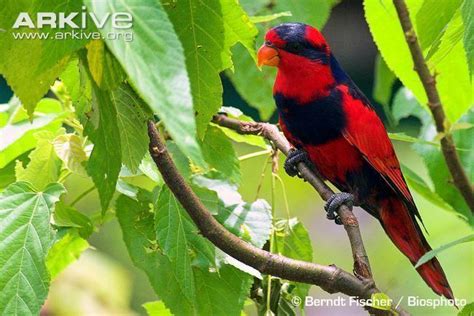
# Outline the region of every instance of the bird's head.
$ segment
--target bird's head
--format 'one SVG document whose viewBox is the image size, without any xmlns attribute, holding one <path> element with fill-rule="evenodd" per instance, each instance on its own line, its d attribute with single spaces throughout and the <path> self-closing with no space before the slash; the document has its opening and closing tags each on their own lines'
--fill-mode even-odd
<svg viewBox="0 0 474 316">
<path fill-rule="evenodd" d="M 264 43 L 258 52 L 258 65 L 261 66 L 265 65 L 279 68 L 273 91 L 274 94 L 281 93 L 288 97 L 291 97 L 302 102 L 307 102 L 315 98 L 328 95 L 335 82 L 331 67 L 331 53 L 326 41 L 320 32 L 316 29 L 308 25 L 300 23 L 285 23 L 270 29 L 266 34 Z"/>
<path fill-rule="evenodd" d="M 330 50 L 322 34 L 315 28 L 305 24 L 299 23 L 286 23 L 277 26 L 269 30 L 266 34 L 264 43 L 258 52 L 258 65 L 274 66 L 279 68 L 294 67 L 301 65 L 306 66 L 317 64 L 328 65 L 330 56 Z"/>
</svg>

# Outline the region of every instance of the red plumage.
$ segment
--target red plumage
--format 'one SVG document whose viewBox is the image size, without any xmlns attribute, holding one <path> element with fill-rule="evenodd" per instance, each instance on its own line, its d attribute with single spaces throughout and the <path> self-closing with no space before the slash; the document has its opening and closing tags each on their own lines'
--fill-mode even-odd
<svg viewBox="0 0 474 316">
<path fill-rule="evenodd" d="M 343 133 L 344 138 L 353 146 L 357 149 L 360 154 L 387 182 L 394 190 L 400 192 L 404 199 L 409 203 L 414 203 L 404 178 L 400 169 L 400 165 L 390 140 L 383 124 L 373 109 L 364 104 L 363 100 L 354 98 L 349 94 L 347 86 L 343 86 L 339 88 L 343 91 L 343 96 L 342 101 L 344 110 L 348 118 L 348 123 Z"/>
<path fill-rule="evenodd" d="M 367 100 L 337 63 L 323 37 L 316 29 L 302 24 L 284 24 L 269 31 L 266 36 L 266 44 L 259 54 L 259 59 L 272 58 L 272 65 L 278 65 L 278 72 L 273 91 L 280 115 L 280 125 L 287 139 L 297 148 L 305 150 L 321 175 L 337 186 L 340 190 L 352 193 L 356 197 L 356 202 L 379 220 L 387 234 L 397 247 L 415 264 L 421 256 L 431 249 L 424 236 L 416 219 L 419 215 L 414 201 L 400 169 L 400 165 L 383 124 Z M 429 286 L 438 294 L 453 299 L 453 294 L 446 277 L 438 261 L 434 258 L 417 269 L 419 273 Z M 278 59 L 275 64 L 275 53 Z M 269 48 L 276 51 L 270 53 Z"/>
</svg>

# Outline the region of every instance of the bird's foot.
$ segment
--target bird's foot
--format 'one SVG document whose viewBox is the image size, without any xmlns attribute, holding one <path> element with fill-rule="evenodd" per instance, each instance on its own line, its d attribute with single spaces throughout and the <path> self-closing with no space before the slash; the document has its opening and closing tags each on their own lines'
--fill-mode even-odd
<svg viewBox="0 0 474 316">
<path fill-rule="evenodd" d="M 291 149 L 289 152 L 284 164 L 284 168 L 287 174 L 292 177 L 298 175 L 298 171 L 297 166 L 300 162 L 305 162 L 308 166 L 312 166 L 312 164 L 307 153 L 304 150 L 300 149 Z"/>
<path fill-rule="evenodd" d="M 344 192 L 340 192 L 342 193 L 336 193 L 331 196 L 326 202 L 326 203 L 324 207 L 327 213 L 327 218 L 330 220 L 334 220 L 336 224 L 341 225 L 342 223 L 341 219 L 337 213 L 337 211 L 342 204 L 345 204 L 352 207 L 354 203 L 354 197 L 352 194 Z"/>
</svg>

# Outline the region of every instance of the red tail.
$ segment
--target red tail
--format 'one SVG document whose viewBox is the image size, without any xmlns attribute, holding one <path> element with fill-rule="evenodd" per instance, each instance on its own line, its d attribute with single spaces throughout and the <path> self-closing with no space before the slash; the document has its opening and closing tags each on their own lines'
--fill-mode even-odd
<svg viewBox="0 0 474 316">
<path fill-rule="evenodd" d="M 410 215 L 409 211 L 404 203 L 395 197 L 389 198 L 380 203 L 380 220 L 385 231 L 390 238 L 394 243 L 410 260 L 414 264 L 427 252 L 431 250 L 431 248 L 424 237 L 420 228 L 414 217 Z M 432 290 L 439 295 L 442 295 L 449 299 L 453 299 L 454 297 L 450 286 L 439 262 L 436 258 L 434 258 L 416 269 L 418 272 Z"/>
</svg>

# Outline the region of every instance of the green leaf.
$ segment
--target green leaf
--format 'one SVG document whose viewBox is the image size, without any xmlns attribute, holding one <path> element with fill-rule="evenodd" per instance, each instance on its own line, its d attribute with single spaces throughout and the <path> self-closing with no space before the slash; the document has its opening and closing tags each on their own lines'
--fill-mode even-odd
<svg viewBox="0 0 474 316">
<path fill-rule="evenodd" d="M 459 216 L 468 221 L 472 221 L 469 209 L 462 197 L 453 184 L 448 181 L 451 177 L 444 160 L 436 133 L 432 118 L 424 109 L 420 107 L 413 95 L 408 89 L 402 87 L 397 93 L 394 99 L 393 107 L 393 116 L 397 123 L 402 118 L 413 116 L 419 118 L 422 123 L 421 133 L 416 142 L 414 141 L 413 148 L 423 159 L 428 169 L 429 174 L 434 186 L 434 193 L 426 184 L 422 179 L 408 169 L 404 168 L 410 186 L 430 201 L 435 204 L 449 211 L 456 210 Z M 471 162 L 473 158 L 471 156 L 473 143 L 470 140 L 472 129 L 459 129 L 453 132 L 456 147 L 463 164 L 465 167 L 468 175 L 473 167 Z M 472 111 L 469 111 L 460 121 L 455 123 L 463 125 L 472 121 Z M 404 140 L 408 140 L 404 135 Z M 391 135 L 392 140 L 394 135 Z"/>
<path fill-rule="evenodd" d="M 35 147 L 37 142 L 34 134 L 39 131 L 43 130 L 55 132 L 61 127 L 63 116 L 61 103 L 53 99 L 43 99 L 38 103 L 31 122 L 26 112 L 21 106 L 21 104 L 17 98 L 13 98 L 8 104 L 0 104 L 0 114 L 6 114 L 7 122 L 3 125 L 0 124 L 0 139 L 2 140 L 0 144 L 0 168 L 4 167 L 17 157 Z"/>
<path fill-rule="evenodd" d="M 16 162 L 10 162 L 9 164 L 4 167 L 0 169 L 0 191 L 1 191 L 10 184 L 16 181 L 15 172 L 15 168 Z"/>
<path fill-rule="evenodd" d="M 271 209 L 269 204 L 264 199 L 259 199 L 252 203 L 246 203 L 242 198 L 238 191 L 236 185 L 230 183 L 225 180 L 207 178 L 203 176 L 195 176 L 193 179 L 194 184 L 211 190 L 217 193 L 219 200 L 217 211 L 212 211 L 217 214 L 215 218 L 231 232 L 240 237 L 250 242 L 261 249 L 268 239 L 270 235 L 272 224 Z"/>
<path fill-rule="evenodd" d="M 469 223 L 474 224 L 474 218 L 468 206 L 460 193 L 454 185 L 452 181 L 452 177 L 447 167 L 444 157 L 439 148 L 421 143 L 416 143 L 413 148 L 422 157 L 428 170 L 431 179 L 434 185 L 435 191 L 439 196 L 453 207 L 462 217 L 467 219 Z M 455 146 L 464 150 L 458 150 L 458 154 L 465 171 L 471 183 L 474 182 L 474 141 L 474 128 L 457 130 L 452 133 Z M 424 128 L 421 136 L 423 139 L 431 141 L 436 135 L 432 132 L 435 130 L 431 123 L 428 127 Z M 474 110 L 469 110 L 458 122 L 474 123 Z"/>
<path fill-rule="evenodd" d="M 458 313 L 458 316 L 472 316 L 472 315 L 474 312 L 474 303 L 470 303 L 466 305 L 465 305 L 463 309 Z"/>
<path fill-rule="evenodd" d="M 270 205 L 264 200 L 260 199 L 252 203 L 242 203 L 235 206 L 228 206 L 219 209 L 219 213 L 216 219 L 224 225 L 230 231 L 260 248 L 262 248 L 268 239 L 271 229 L 271 220 Z"/>
<path fill-rule="evenodd" d="M 206 259 L 210 265 L 214 265 L 215 260 L 214 255 L 214 248 L 209 242 L 198 234 L 198 230 L 186 212 L 182 207 L 168 188 L 164 186 L 161 191 L 156 205 L 155 222 L 158 243 L 173 264 L 175 269 L 175 273 L 178 278 L 178 282 L 183 291 L 184 295 L 190 300 L 194 300 L 196 295 L 195 288 L 193 271 L 191 263 L 198 256 Z"/>
<path fill-rule="evenodd" d="M 462 16 L 464 25 L 463 40 L 470 72 L 471 80 L 474 74 L 474 3 L 468 0 L 464 0 L 462 7 Z"/>
<path fill-rule="evenodd" d="M 400 141 L 410 143 L 419 143 L 426 144 L 440 148 L 441 148 L 439 141 L 427 141 L 407 135 L 403 133 L 388 133 L 389 138 L 392 140 Z M 464 149 L 457 149 L 460 150 L 466 150 Z"/>
<path fill-rule="evenodd" d="M 122 161 L 132 172 L 136 172 L 148 149 L 149 140 L 147 130 L 147 121 L 150 117 L 147 107 L 144 103 L 128 85 L 123 84 L 111 92 L 111 98 L 117 110 L 117 122 L 120 134 L 122 155 Z"/>
<path fill-rule="evenodd" d="M 252 278 L 230 266 L 224 266 L 219 269 L 219 273 L 211 272 L 193 267 L 194 284 L 195 284 L 194 292 L 199 293 L 192 302 L 187 298 L 179 284 L 175 266 L 157 247 L 153 216 L 149 209 L 149 200 L 136 201 L 121 195 L 117 200 L 117 216 L 122 229 L 123 237 L 130 256 L 135 265 L 145 271 L 156 293 L 174 315 L 180 315 L 238 315 L 243 306 L 252 282 Z"/>
<path fill-rule="evenodd" d="M 241 262 L 229 255 L 225 253 L 219 249 L 216 249 L 216 257 L 218 261 L 218 263 L 231 265 L 239 270 L 248 274 L 254 277 L 255 278 L 262 280 L 263 278 L 261 273 L 257 270 L 256 269 Z"/>
<path fill-rule="evenodd" d="M 474 124 L 466 122 L 458 122 L 452 125 L 451 126 L 450 131 L 452 132 L 458 130 L 474 128 Z"/>
<path fill-rule="evenodd" d="M 373 90 L 373 96 L 375 100 L 383 104 L 389 104 L 390 99 L 391 95 L 392 87 L 396 79 L 395 75 L 389 69 L 385 62 L 381 57 L 379 53 L 376 58 L 375 71 L 375 80 Z"/>
<path fill-rule="evenodd" d="M 330 6 L 333 7 L 339 4 L 342 0 L 327 0 Z"/>
<path fill-rule="evenodd" d="M 103 40 L 92 40 L 87 46 L 87 57 L 89 68 L 91 75 L 98 86 L 102 89 L 108 90 L 117 88 L 120 83 L 125 79 L 125 75 L 119 63 L 108 50 L 105 46 Z"/>
<path fill-rule="evenodd" d="M 421 141 L 423 141 L 419 139 L 405 134 L 403 133 L 388 133 L 390 139 L 393 140 L 406 142 L 411 143 L 416 143 Z M 433 145 L 438 145 L 439 148 L 439 146 L 440 145 L 434 142 L 433 141 Z"/>
<path fill-rule="evenodd" d="M 441 252 L 452 247 L 462 243 L 470 242 L 474 241 L 474 234 L 472 234 L 456 240 L 443 245 L 424 254 L 418 261 L 415 266 L 415 268 L 417 268 L 435 257 Z"/>
<path fill-rule="evenodd" d="M 451 122 L 455 122 L 472 106 L 474 89 L 472 87 L 468 64 L 462 40 L 463 30 L 463 22 L 459 9 L 447 27 L 445 33 L 441 39 L 438 49 L 428 61 L 428 65 L 431 70 L 438 74 L 436 77 L 437 86 L 446 115 Z"/>
<path fill-rule="evenodd" d="M 204 315 L 239 315 L 242 309 L 249 292 L 253 280 L 251 277 L 228 265 L 219 268 L 219 272 L 211 272 L 203 271 L 199 269 L 195 269 L 196 281 L 196 293 L 199 293 L 199 297 L 196 303 L 197 309 L 197 314 Z"/>
<path fill-rule="evenodd" d="M 404 87 L 401 87 L 397 92 L 394 97 L 392 105 L 392 115 L 395 122 L 393 123 L 398 124 L 401 119 L 411 116 L 417 117 L 423 125 L 429 124 L 432 120 L 430 116 L 421 106 L 411 91 Z"/>
<path fill-rule="evenodd" d="M 106 35 L 112 33 L 123 38 L 115 40 L 106 40 L 106 44 L 120 63 L 127 74 L 129 81 L 143 99 L 160 118 L 180 149 L 197 164 L 204 167 L 205 163 L 196 138 L 196 126 L 188 76 L 185 65 L 183 49 L 162 6 L 158 1 L 150 0 L 133 0 L 125 2 L 116 0 L 96 1 L 86 0 L 85 3 L 90 11 L 94 13 L 100 19 L 117 12 L 127 12 L 133 16 L 133 29 L 114 29 L 108 24 L 99 31 Z M 127 34 L 133 34 L 133 40 L 127 42 Z"/>
<path fill-rule="evenodd" d="M 81 119 L 85 113 L 89 111 L 91 107 L 91 92 L 92 88 L 85 70 L 83 64 L 77 59 L 73 59 L 67 66 L 60 76 L 61 81 L 63 82 L 70 97 L 73 105 L 75 109 L 75 112 L 78 118 Z"/>
<path fill-rule="evenodd" d="M 256 66 L 253 58 L 249 57 L 242 46 L 236 46 L 232 51 L 235 68 L 235 73 L 226 72 L 236 89 L 243 98 L 252 106 L 258 109 L 262 119 L 266 120 L 270 118 L 275 109 L 272 91 L 273 84 L 275 79 L 276 69 L 269 67 L 264 67 L 261 72 Z M 304 0 L 299 2 L 287 1 L 283 1 L 271 2 L 272 6 L 272 11 L 268 10 L 266 6 L 259 6 L 258 14 L 265 15 L 269 15 L 276 12 L 287 11 L 291 11 L 292 17 L 282 16 L 278 19 L 280 23 L 286 22 L 303 21 L 316 27 L 321 28 L 328 19 L 331 8 L 327 0 Z M 262 45 L 264 35 L 268 28 L 262 25 L 258 25 L 259 34 L 257 38 L 257 46 Z"/>
<path fill-rule="evenodd" d="M 429 63 L 429 65 L 435 65 L 447 55 L 452 50 L 454 46 L 462 41 L 463 31 L 463 27 L 460 10 L 456 10 L 453 16 L 447 25 L 443 29 L 429 49 L 427 53 L 425 58 Z M 434 62 L 432 58 L 437 55 L 438 60 Z"/>
<path fill-rule="evenodd" d="M 61 166 L 61 162 L 57 156 L 52 142 L 56 135 L 49 131 L 40 131 L 34 135 L 37 140 L 37 147 L 29 155 L 30 161 L 25 169 L 23 168 L 22 163 L 18 162 L 15 168 L 17 181 L 23 181 L 28 182 L 34 186 L 37 190 L 42 190 L 50 183 L 56 182 L 58 180 Z"/>
<path fill-rule="evenodd" d="M 163 181 L 161 178 L 157 169 L 148 168 L 152 166 L 148 161 L 144 159 L 142 164 L 139 167 L 139 171 L 135 174 L 131 173 L 123 164 L 119 178 L 116 189 L 119 192 L 135 199 L 140 191 L 140 189 L 152 192 L 159 186 L 163 185 Z"/>
<path fill-rule="evenodd" d="M 308 232 L 301 222 L 296 218 L 291 218 L 289 219 L 280 219 L 276 220 L 274 225 L 275 233 L 274 235 L 275 247 L 276 252 L 284 256 L 295 259 L 309 262 L 313 262 L 313 252 L 311 240 Z M 310 285 L 296 282 L 290 282 L 296 286 L 294 293 L 303 298 L 308 295 Z"/>
<path fill-rule="evenodd" d="M 116 188 L 118 192 L 131 198 L 136 199 L 138 192 L 139 192 L 138 187 L 135 186 L 126 182 L 120 178 L 119 179 L 117 183 L 117 187 Z"/>
<path fill-rule="evenodd" d="M 257 298 L 256 303 L 259 315 L 276 315 L 295 316 L 297 315 L 295 303 L 293 302 L 299 302 L 294 300 L 295 295 L 292 292 L 294 291 L 295 287 L 287 281 L 276 278 L 271 278 L 270 296 L 270 300 L 269 304 L 270 310 L 269 312 L 266 299 L 268 294 L 268 276 L 267 279 L 262 282 L 262 300 Z M 304 304 L 299 304 L 302 313 L 304 316 Z"/>
<path fill-rule="evenodd" d="M 391 310 L 392 301 L 388 295 L 384 293 L 380 292 L 376 293 L 373 293 L 371 296 L 372 303 L 370 306 L 376 309 L 383 310 L 387 310 L 387 311 Z"/>
<path fill-rule="evenodd" d="M 216 192 L 206 188 L 200 187 L 195 185 L 191 185 L 192 189 L 195 194 L 196 194 L 207 209 L 212 215 L 216 215 L 218 214 L 218 210 L 221 204 L 218 196 Z"/>
<path fill-rule="evenodd" d="M 436 205 L 444 209 L 457 214 L 461 215 L 458 213 L 435 192 L 431 189 L 425 181 L 412 170 L 406 166 L 402 164 L 402 169 L 404 177 L 406 180 L 410 188 L 415 190 L 419 194 L 435 205 Z"/>
<path fill-rule="evenodd" d="M 403 85 L 411 90 L 421 104 L 426 103 L 426 96 L 417 75 L 413 70 L 413 62 L 395 9 L 391 1 L 385 0 L 364 0 L 365 17 L 375 42 L 384 60 L 391 71 L 402 81 Z M 407 1 L 410 11 L 410 15 L 414 17 L 422 2 L 421 0 L 413 0 Z"/>
<path fill-rule="evenodd" d="M 240 164 L 232 144 L 229 139 L 222 130 L 214 126 L 209 126 L 202 142 L 202 151 L 207 163 L 218 171 L 226 178 L 232 182 L 237 184 L 241 181 Z"/>
<path fill-rule="evenodd" d="M 155 301 L 153 302 L 148 302 L 142 305 L 145 309 L 146 310 L 148 315 L 151 316 L 172 316 L 171 312 L 167 309 L 163 301 Z"/>
<path fill-rule="evenodd" d="M 224 180 L 214 179 L 210 179 L 203 176 L 194 176 L 193 181 L 192 189 L 213 216 L 232 233 L 253 244 L 258 247 L 262 248 L 270 236 L 272 221 L 270 207 L 265 200 L 258 200 L 252 203 L 248 203 L 244 202 L 238 191 L 236 186 Z M 261 278 L 260 272 L 231 257 L 224 253 L 218 251 L 217 256 L 219 261 L 233 266 L 242 271 L 250 274 L 256 277 Z"/>
<path fill-rule="evenodd" d="M 0 307 L 0 314 L 5 315 L 38 315 L 48 292 L 49 278 L 45 263 L 45 259 L 52 242 L 52 232 L 50 228 L 50 215 L 61 194 L 65 192 L 65 188 L 58 183 L 50 184 L 43 192 L 36 191 L 26 182 L 16 182 L 7 187 L 0 197 Z"/>
<path fill-rule="evenodd" d="M 189 76 L 196 115 L 197 132 L 200 138 L 204 136 L 208 123 L 222 105 L 222 94 L 223 90 L 220 75 L 222 71 L 232 67 L 230 48 L 237 43 L 241 43 L 251 55 L 253 59 L 255 54 L 254 40 L 257 30 L 237 1 L 233 0 L 209 0 L 204 3 L 199 0 L 188 0 L 173 2 L 162 0 L 163 4 L 183 46 L 186 59 L 186 64 Z M 183 24 L 183 20 L 190 22 Z"/>
<path fill-rule="evenodd" d="M 296 218 L 292 218 L 288 219 L 279 219 L 275 221 L 275 239 L 277 252 L 282 255 L 295 259 L 312 262 L 313 258 L 313 252 L 310 238 L 308 232 L 301 222 Z"/>
<path fill-rule="evenodd" d="M 87 239 L 92 233 L 94 228 L 92 222 L 89 217 L 81 213 L 73 207 L 69 205 L 64 204 L 63 202 L 59 202 L 56 206 L 54 213 L 54 225 L 61 227 L 76 228 L 82 238 Z"/>
<path fill-rule="evenodd" d="M 378 53 L 375 64 L 375 74 L 373 90 L 372 94 L 374 99 L 381 104 L 384 110 L 386 116 L 391 124 L 393 123 L 389 106 L 392 93 L 392 87 L 396 79 L 395 75 L 392 73 L 384 61 Z"/>
<path fill-rule="evenodd" d="M 147 275 L 151 284 L 158 296 L 162 299 L 173 314 L 178 314 L 187 315 L 192 314 L 193 309 L 193 305 L 183 294 L 178 282 L 175 273 L 175 267 L 171 263 L 167 257 L 160 253 L 156 239 L 156 234 L 154 226 L 154 214 L 150 211 L 149 200 L 137 201 L 122 195 L 116 200 L 116 214 L 120 224 L 125 244 L 134 265 L 143 270 Z"/>
<path fill-rule="evenodd" d="M 247 13 L 250 15 L 255 15 L 262 12 L 263 9 L 268 6 L 271 0 L 240 0 L 239 2 Z"/>
<path fill-rule="evenodd" d="M 121 150 L 120 133 L 117 121 L 117 112 L 109 94 L 94 85 L 93 94 L 93 116 L 87 122 L 85 126 L 84 132 L 94 144 L 94 146 L 87 165 L 87 172 L 92 178 L 97 188 L 99 193 L 102 211 L 106 211 L 115 191 L 118 177 L 121 167 Z"/>
<path fill-rule="evenodd" d="M 263 67 L 261 71 L 257 68 L 254 60 L 248 54 L 244 47 L 238 45 L 232 49 L 233 60 L 235 68 L 234 72 L 227 71 L 226 74 L 232 82 L 237 91 L 248 104 L 258 110 L 262 120 L 266 120 L 269 119 L 275 110 L 275 105 L 272 92 L 274 80 L 276 75 L 276 70 L 272 67 Z M 264 28 L 262 25 L 258 25 L 259 34 L 264 33 Z M 257 45 L 263 42 L 263 35 L 257 38 Z"/>
<path fill-rule="evenodd" d="M 76 261 L 85 250 L 89 248 L 89 243 L 84 239 L 79 236 L 77 230 L 73 229 L 69 229 L 62 237 L 53 244 L 47 255 L 46 260 L 46 266 L 51 278 L 51 279 L 55 279 L 59 273 L 63 271 L 67 266 Z"/>
<path fill-rule="evenodd" d="M 365 0 L 364 3 L 366 19 L 375 42 L 384 60 L 391 71 L 400 79 L 404 86 L 411 90 L 421 105 L 426 106 L 427 98 L 417 74 L 414 70 L 414 65 L 395 9 L 391 0 Z M 472 92 L 466 58 L 461 42 L 456 43 L 450 40 L 459 29 L 459 23 L 454 19 L 449 24 L 441 40 L 440 47 L 428 63 L 431 71 L 438 74 L 436 78 L 438 90 L 448 119 L 453 122 L 458 120 L 472 104 Z M 411 0 L 407 2 L 411 17 L 415 17 L 422 4 L 422 0 Z M 423 33 L 417 32 L 418 37 L 423 37 Z"/>
<path fill-rule="evenodd" d="M 250 17 L 250 21 L 253 23 L 259 23 L 270 22 L 281 17 L 285 17 L 292 16 L 292 13 L 289 11 L 283 11 L 285 12 L 280 12 L 267 15 L 253 16 Z"/>
<path fill-rule="evenodd" d="M 96 84 L 100 87 L 102 82 L 104 70 L 104 61 L 103 63 L 104 55 L 104 49 L 105 45 L 103 41 L 99 40 L 92 40 L 87 46 L 87 61 L 91 75 Z"/>
<path fill-rule="evenodd" d="M 141 163 L 139 167 L 139 170 L 145 175 L 153 181 L 157 183 L 162 183 L 163 181 L 155 163 L 154 162 L 149 153 L 146 153 L 144 158 Z"/>
<path fill-rule="evenodd" d="M 81 175 L 85 175 L 86 171 L 84 165 L 88 158 L 85 151 L 83 147 L 83 141 L 78 135 L 74 134 L 63 134 L 65 135 L 60 135 L 55 138 L 52 143 L 56 154 L 63 162 L 66 168 L 73 172 Z"/>
<path fill-rule="evenodd" d="M 288 1 L 278 1 L 272 10 L 277 12 L 284 11 L 290 11 L 293 15 L 290 17 L 282 17 L 281 21 L 282 23 L 287 22 L 302 21 L 320 29 L 324 26 L 327 21 L 329 17 L 331 8 L 330 4 L 328 0 L 303 0 L 298 2 Z"/>
<path fill-rule="evenodd" d="M 166 144 L 167 149 L 174 162 L 178 169 L 178 170 L 182 176 L 186 179 L 190 177 L 192 173 L 189 160 L 178 147 L 175 142 L 169 141 L 167 141 Z"/>
<path fill-rule="evenodd" d="M 20 12 L 27 12 L 35 24 L 37 12 L 64 13 L 66 17 L 70 12 L 81 12 L 82 3 L 78 1 L 67 1 L 57 2 L 28 0 L 5 3 L 0 10 L 0 29 L 4 30 L 0 35 L 0 72 L 6 79 L 9 85 L 21 100 L 28 113 L 32 114 L 37 103 L 45 94 L 67 64 L 70 54 L 86 44 L 88 40 L 84 38 L 77 39 L 72 37 L 59 39 L 54 38 L 65 33 L 78 32 L 66 24 L 65 28 L 52 28 L 48 26 L 31 29 L 27 27 L 21 27 L 17 29 L 12 29 Z M 45 40 L 38 37 L 30 39 L 14 38 L 21 35 L 26 36 L 33 36 L 44 35 Z M 90 31 L 91 27 L 81 31 L 85 33 Z"/>
<path fill-rule="evenodd" d="M 417 29 L 419 34 L 418 38 L 422 49 L 428 48 L 438 38 L 443 34 L 456 11 L 462 3 L 463 0 L 440 1 L 436 0 L 424 0 L 421 7 L 416 15 L 416 21 Z"/>
</svg>

